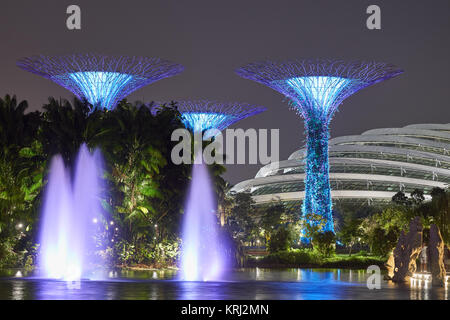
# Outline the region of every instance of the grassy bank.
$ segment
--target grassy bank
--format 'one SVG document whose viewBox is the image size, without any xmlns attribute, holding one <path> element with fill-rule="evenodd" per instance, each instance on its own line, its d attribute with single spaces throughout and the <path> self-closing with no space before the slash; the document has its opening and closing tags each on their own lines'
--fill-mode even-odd
<svg viewBox="0 0 450 320">
<path fill-rule="evenodd" d="M 248 257 L 246 263 L 246 267 L 276 268 L 291 267 L 331 268 L 342 268 L 355 269 L 366 268 L 371 265 L 377 265 L 384 269 L 385 258 L 376 256 L 355 254 L 351 256 L 344 254 L 337 254 L 331 257 L 325 258 L 321 257 L 316 253 L 310 250 L 294 249 L 292 250 L 279 252 L 270 254 L 264 257 Z"/>
</svg>

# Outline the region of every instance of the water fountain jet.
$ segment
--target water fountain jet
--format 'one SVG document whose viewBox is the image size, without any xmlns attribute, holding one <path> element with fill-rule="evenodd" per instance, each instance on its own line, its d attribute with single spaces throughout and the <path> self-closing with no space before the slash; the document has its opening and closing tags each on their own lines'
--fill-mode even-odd
<svg viewBox="0 0 450 320">
<path fill-rule="evenodd" d="M 218 221 L 216 214 L 217 204 L 207 167 L 201 153 L 196 154 L 192 172 L 192 178 L 185 210 L 182 233 L 181 279 L 187 281 L 209 281 L 222 280 L 224 271 L 229 265 L 229 251 L 227 243 L 221 238 Z M 195 132 L 201 132 L 211 129 L 223 130 L 230 125 L 244 118 L 260 113 L 266 109 L 259 107 L 255 107 L 245 104 L 210 102 L 212 101 L 182 101 L 178 103 L 178 108 L 182 114 L 182 119 L 186 127 Z M 204 138 L 212 138 L 207 136 Z"/>
<path fill-rule="evenodd" d="M 188 281 L 201 281 L 216 280 L 220 279 L 223 271 L 225 258 L 219 240 L 217 219 L 215 214 L 217 206 L 210 179 L 207 166 L 203 163 L 193 163 L 192 177 L 184 219 L 182 237 L 183 241 L 182 262 L 182 279 Z"/>
<path fill-rule="evenodd" d="M 89 275 L 94 266 L 98 266 L 99 262 L 95 259 L 93 254 L 96 248 L 95 237 L 97 230 L 97 226 L 93 221 L 99 221 L 102 216 L 101 197 L 101 179 L 102 169 L 101 156 L 98 150 L 91 154 L 84 143 L 80 148 L 76 161 L 74 174 L 72 180 L 70 170 L 65 165 L 61 155 L 54 156 L 51 162 L 47 186 L 45 192 L 41 218 L 40 239 L 40 254 L 38 260 L 40 275 L 47 278 L 60 279 L 68 281 L 76 281 Z"/>
</svg>

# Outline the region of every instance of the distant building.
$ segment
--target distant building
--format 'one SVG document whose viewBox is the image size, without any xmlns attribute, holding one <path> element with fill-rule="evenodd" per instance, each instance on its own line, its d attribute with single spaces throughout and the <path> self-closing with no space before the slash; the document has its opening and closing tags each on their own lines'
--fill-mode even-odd
<svg viewBox="0 0 450 320">
<path fill-rule="evenodd" d="M 423 190 L 426 198 L 430 197 L 429 193 L 434 187 L 447 188 L 450 182 L 450 124 L 416 124 L 400 128 L 386 128 L 369 130 L 360 135 L 336 137 L 329 141 L 329 152 L 331 193 L 333 202 L 355 202 L 372 204 L 382 202 L 389 202 L 394 194 L 401 190 L 407 195 L 415 189 Z M 253 198 L 258 205 L 268 204 L 274 201 L 282 201 L 289 209 L 301 211 L 301 205 L 304 198 L 305 158 L 305 149 L 300 149 L 292 154 L 287 160 L 265 166 L 260 169 L 254 179 L 243 181 L 234 186 L 232 192 L 251 192 Z"/>
</svg>

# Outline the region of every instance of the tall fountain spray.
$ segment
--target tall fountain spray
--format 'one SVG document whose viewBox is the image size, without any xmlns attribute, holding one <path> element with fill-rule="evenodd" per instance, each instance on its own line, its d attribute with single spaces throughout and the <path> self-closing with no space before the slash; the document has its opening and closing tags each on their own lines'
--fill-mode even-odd
<svg viewBox="0 0 450 320">
<path fill-rule="evenodd" d="M 58 155 L 52 159 L 50 169 L 41 216 L 39 268 L 42 277 L 73 281 L 89 276 L 94 266 L 99 266 L 93 254 L 96 248 L 95 239 L 97 227 L 97 223 L 101 221 L 102 216 L 101 195 L 101 182 L 102 166 L 101 155 L 97 149 L 92 155 L 84 143 L 80 148 L 76 161 L 73 177 L 69 169 L 65 167 L 62 157 Z"/>
<path fill-rule="evenodd" d="M 220 236 L 220 232 L 216 214 L 217 210 L 217 204 L 208 170 L 202 158 L 202 153 L 198 152 L 193 165 L 192 178 L 185 210 L 182 233 L 181 278 L 187 281 L 212 281 L 222 279 L 223 273 L 227 266 L 229 259 L 227 244 Z M 207 101 L 183 101 L 178 104 L 185 126 L 196 132 L 202 132 L 209 129 L 215 129 L 222 130 L 233 123 L 249 116 L 262 112 L 264 108 L 232 103 L 227 104 Z"/>
<path fill-rule="evenodd" d="M 203 163 L 193 163 L 192 178 L 186 206 L 182 234 L 183 243 L 182 260 L 182 279 L 188 281 L 196 281 L 200 280 L 204 281 L 220 279 L 223 271 L 225 258 L 218 235 L 218 228 L 217 219 L 215 214 L 217 206 L 207 166 Z"/>
</svg>

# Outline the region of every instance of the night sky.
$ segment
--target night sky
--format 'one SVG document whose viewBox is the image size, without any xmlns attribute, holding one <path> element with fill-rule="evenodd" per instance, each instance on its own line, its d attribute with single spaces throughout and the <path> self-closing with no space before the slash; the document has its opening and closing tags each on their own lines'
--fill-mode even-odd
<svg viewBox="0 0 450 320">
<path fill-rule="evenodd" d="M 39 109 L 49 96 L 71 98 L 71 93 L 50 81 L 17 68 L 14 64 L 18 58 L 36 54 L 53 55 L 92 52 L 117 55 L 155 56 L 183 64 L 186 70 L 180 75 L 157 82 L 141 89 L 131 95 L 128 100 L 150 100 L 204 99 L 246 102 L 267 107 L 267 112 L 237 123 L 232 127 L 251 128 L 280 128 L 280 158 L 285 159 L 304 144 L 302 121 L 288 107 L 282 95 L 265 86 L 241 78 L 234 73 L 235 69 L 249 62 L 266 59 L 319 58 L 334 58 L 385 61 L 401 67 L 405 73 L 393 79 L 362 90 L 343 102 L 331 125 L 331 137 L 359 134 L 368 129 L 384 127 L 396 127 L 414 123 L 449 123 L 450 72 L 450 0 L 423 1 L 305 0 L 233 0 L 147 1 L 129 0 L 125 1 L 43 0 L 36 1 L 2 0 L 0 4 L 0 71 L 0 95 L 16 94 L 20 100 L 28 100 L 31 110 Z M 253 177 L 260 166 L 229 165 L 225 178 L 234 183 Z M 72 4 L 80 5 L 82 12 L 82 31 L 69 31 L 66 27 L 66 7 Z M 366 25 L 366 9 L 371 3 L 381 6 L 382 30 L 367 30 Z"/>
</svg>

